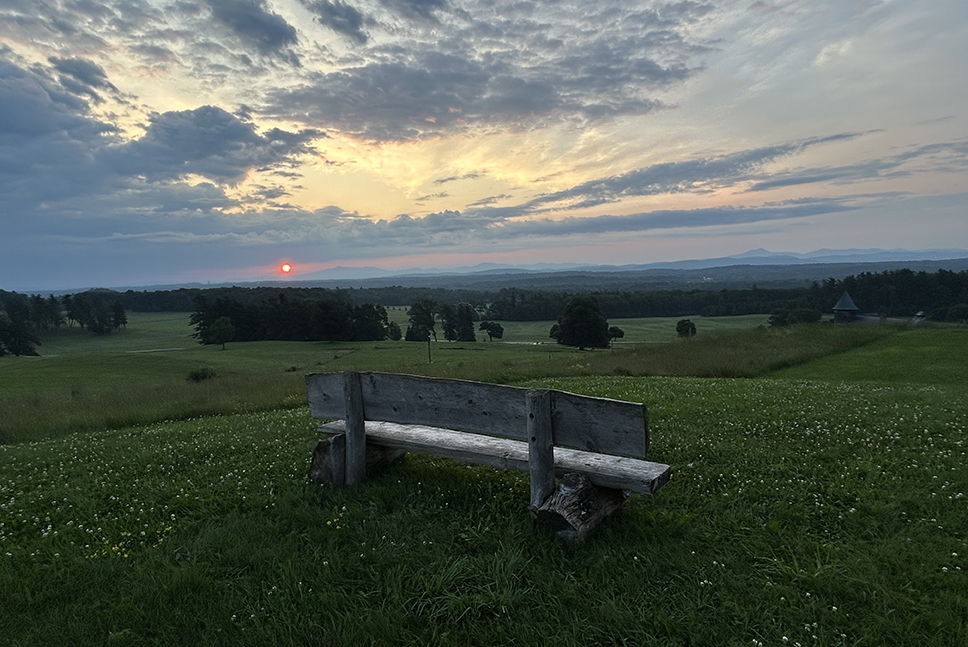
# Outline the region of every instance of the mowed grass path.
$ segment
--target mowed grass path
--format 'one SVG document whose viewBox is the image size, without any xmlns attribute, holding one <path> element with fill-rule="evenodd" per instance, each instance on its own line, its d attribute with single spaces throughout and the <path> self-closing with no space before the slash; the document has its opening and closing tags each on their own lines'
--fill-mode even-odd
<svg viewBox="0 0 968 647">
<path fill-rule="evenodd" d="M 167 422 L 0 447 L 0 644 L 146 644 L 713 645 L 958 645 L 968 643 L 968 467 L 968 404 L 962 330 L 902 331 L 839 355 L 752 380 L 598 375 L 540 377 L 519 383 L 648 403 L 654 459 L 672 464 L 675 477 L 656 497 L 634 496 L 593 539 L 572 551 L 536 535 L 529 524 L 527 476 L 412 455 L 357 488 L 318 487 L 307 483 L 308 462 L 317 434 L 304 407 Z M 873 370 L 847 376 L 824 366 L 912 366 L 931 356 L 931 379 L 894 379 L 914 372 Z"/>
</svg>

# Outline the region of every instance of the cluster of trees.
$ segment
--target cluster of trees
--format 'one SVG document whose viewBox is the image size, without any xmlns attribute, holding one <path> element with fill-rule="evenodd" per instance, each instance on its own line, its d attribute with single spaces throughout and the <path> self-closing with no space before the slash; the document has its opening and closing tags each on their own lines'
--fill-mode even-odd
<svg viewBox="0 0 968 647">
<path fill-rule="evenodd" d="M 920 311 L 926 311 L 931 319 L 939 321 L 947 320 L 950 308 L 968 304 L 968 271 L 955 272 L 942 269 L 934 273 L 902 269 L 877 273 L 866 273 L 847 277 L 840 282 L 830 278 L 814 288 L 824 295 L 826 305 L 825 312 L 829 311 L 844 292 L 848 291 L 856 304 L 863 312 L 878 313 L 896 317 L 909 317 Z"/>
<path fill-rule="evenodd" d="M 79 325 L 96 334 L 107 334 L 126 327 L 128 321 L 125 307 L 115 293 L 108 291 L 88 291 L 72 295 L 66 295 L 62 297 L 61 301 L 66 311 L 66 318 L 69 326 Z"/>
<path fill-rule="evenodd" d="M 875 273 L 864 273 L 839 280 L 832 278 L 813 283 L 809 288 L 722 290 L 682 290 L 599 292 L 594 294 L 605 316 L 613 318 L 671 317 L 695 314 L 706 316 L 728 316 L 782 312 L 802 314 L 806 311 L 829 313 L 845 291 L 849 292 L 859 307 L 866 312 L 883 313 L 888 316 L 910 317 L 919 311 L 925 311 L 931 319 L 941 321 L 959 321 L 960 306 L 968 304 L 968 271 L 956 272 L 943 270 L 933 273 L 904 269 Z M 486 308 L 486 318 L 510 321 L 543 320 L 555 319 L 575 295 L 566 293 L 502 289 Z"/>
<path fill-rule="evenodd" d="M 108 334 L 127 325 L 127 315 L 123 305 L 112 291 L 88 291 L 73 295 L 67 294 L 59 299 L 52 294 L 45 298 L 40 295 L 26 295 L 0 290 L 0 355 L 37 355 L 36 346 L 41 345 L 42 336 L 66 324 L 70 327 L 77 325 L 96 334 Z"/>
<path fill-rule="evenodd" d="M 611 345 L 612 339 L 624 337 L 624 331 L 620 328 L 614 326 L 610 327 L 595 297 L 586 295 L 582 295 L 571 298 L 565 306 L 555 325 L 549 330 L 549 336 L 554 339 L 560 344 L 577 347 L 581 350 L 588 348 L 605 348 Z"/>
<path fill-rule="evenodd" d="M 409 323 L 404 336 L 405 341 L 426 341 L 430 339 L 437 341 L 437 334 L 436 325 L 439 318 L 445 339 L 449 341 L 476 341 L 474 322 L 477 318 L 477 313 L 474 307 L 468 303 L 461 303 L 455 304 L 441 303 L 429 298 L 415 300 L 411 305 L 408 312 Z"/>
<path fill-rule="evenodd" d="M 195 329 L 193 336 L 201 344 L 224 344 L 229 341 L 379 341 L 388 338 L 400 338 L 399 326 L 389 321 L 384 306 L 370 304 L 356 306 L 335 298 L 324 300 L 311 299 L 291 300 L 285 291 L 277 291 L 273 297 L 259 303 L 244 303 L 228 297 L 218 297 L 211 301 L 204 294 L 195 295 L 194 308 L 189 320 Z"/>
</svg>

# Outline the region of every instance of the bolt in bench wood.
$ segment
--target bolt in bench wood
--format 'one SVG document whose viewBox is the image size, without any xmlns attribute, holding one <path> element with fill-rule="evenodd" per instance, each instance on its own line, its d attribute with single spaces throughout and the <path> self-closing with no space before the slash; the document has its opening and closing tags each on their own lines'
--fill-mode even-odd
<svg viewBox="0 0 968 647">
<path fill-rule="evenodd" d="M 317 482 L 352 485 L 361 481 L 369 469 L 409 451 L 531 473 L 531 511 L 538 523 L 566 540 L 581 540 L 625 501 L 628 491 L 653 494 L 670 479 L 670 466 L 645 460 L 649 442 L 645 405 L 548 390 L 536 390 L 459 380 L 448 380 L 396 374 L 347 372 L 306 375 L 310 411 L 316 419 L 338 419 L 319 426 L 322 432 L 335 435 L 320 442 L 314 453 L 310 476 Z M 556 490 L 555 475 L 563 477 Z"/>
</svg>

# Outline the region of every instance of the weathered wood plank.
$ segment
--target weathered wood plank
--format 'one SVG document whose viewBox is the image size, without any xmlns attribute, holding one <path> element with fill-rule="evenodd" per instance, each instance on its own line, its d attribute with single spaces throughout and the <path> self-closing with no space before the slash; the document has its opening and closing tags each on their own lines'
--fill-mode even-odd
<svg viewBox="0 0 968 647">
<path fill-rule="evenodd" d="M 424 426 L 408 425 L 378 421 L 366 421 L 367 442 L 371 443 L 431 455 L 506 469 L 528 471 L 528 450 L 526 442 Z M 339 420 L 319 426 L 323 433 L 342 433 L 345 428 L 344 421 Z"/>
<path fill-rule="evenodd" d="M 348 486 L 364 481 L 366 474 L 366 450 L 364 401 L 362 392 L 360 375 L 355 372 L 345 372 L 344 377 L 344 392 L 346 436 L 345 463 L 346 468 L 345 482 Z"/>
<path fill-rule="evenodd" d="M 648 427 L 646 410 L 643 404 L 584 396 L 555 390 L 553 401 L 554 438 L 556 446 L 641 459 L 646 459 L 648 448 Z"/>
<path fill-rule="evenodd" d="M 528 442 L 531 500 L 531 509 L 537 509 L 555 491 L 554 456 L 554 447 L 552 421 L 552 396 L 550 391 L 529 391 L 527 395 L 528 423 Z"/>
<path fill-rule="evenodd" d="M 362 380 L 362 387 L 367 407 L 367 419 L 431 426 L 481 433 L 520 440 L 526 440 L 526 389 L 460 380 L 440 379 L 406 375 L 379 373 L 365 373 Z"/>
<path fill-rule="evenodd" d="M 306 375 L 305 379 L 310 410 L 313 417 L 320 419 L 345 418 L 344 393 L 344 381 L 342 373 L 315 373 Z"/>
<path fill-rule="evenodd" d="M 367 442 L 405 450 L 507 469 L 528 471 L 528 446 L 526 442 L 421 425 L 407 425 L 378 421 L 366 421 Z M 669 480 L 671 471 L 668 465 L 625 457 L 601 455 L 566 448 L 554 447 L 555 475 L 560 476 L 571 471 L 585 474 L 593 484 L 605 487 L 624 489 L 647 494 L 653 494 Z M 345 429 L 345 421 L 337 420 L 318 427 L 325 433 L 342 433 Z"/>
<path fill-rule="evenodd" d="M 361 387 L 365 403 L 366 419 L 453 429 L 519 440 L 528 440 L 526 389 L 467 381 L 381 373 L 361 373 Z M 648 447 L 647 415 L 643 404 L 589 397 L 553 390 L 552 403 L 553 432 L 556 446 L 641 459 L 646 458 Z M 345 409 L 342 399 L 342 376 L 335 374 L 309 374 L 306 379 L 312 415 L 318 418 L 345 418 Z"/>
</svg>

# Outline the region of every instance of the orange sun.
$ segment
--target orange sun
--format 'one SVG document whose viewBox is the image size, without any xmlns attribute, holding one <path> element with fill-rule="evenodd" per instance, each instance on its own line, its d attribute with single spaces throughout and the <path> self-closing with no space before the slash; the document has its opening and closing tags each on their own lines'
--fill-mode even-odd
<svg viewBox="0 0 968 647">
<path fill-rule="evenodd" d="M 283 273 L 287 274 L 291 272 L 292 268 L 291 264 L 287 263 L 283 263 L 280 268 Z"/>
</svg>

